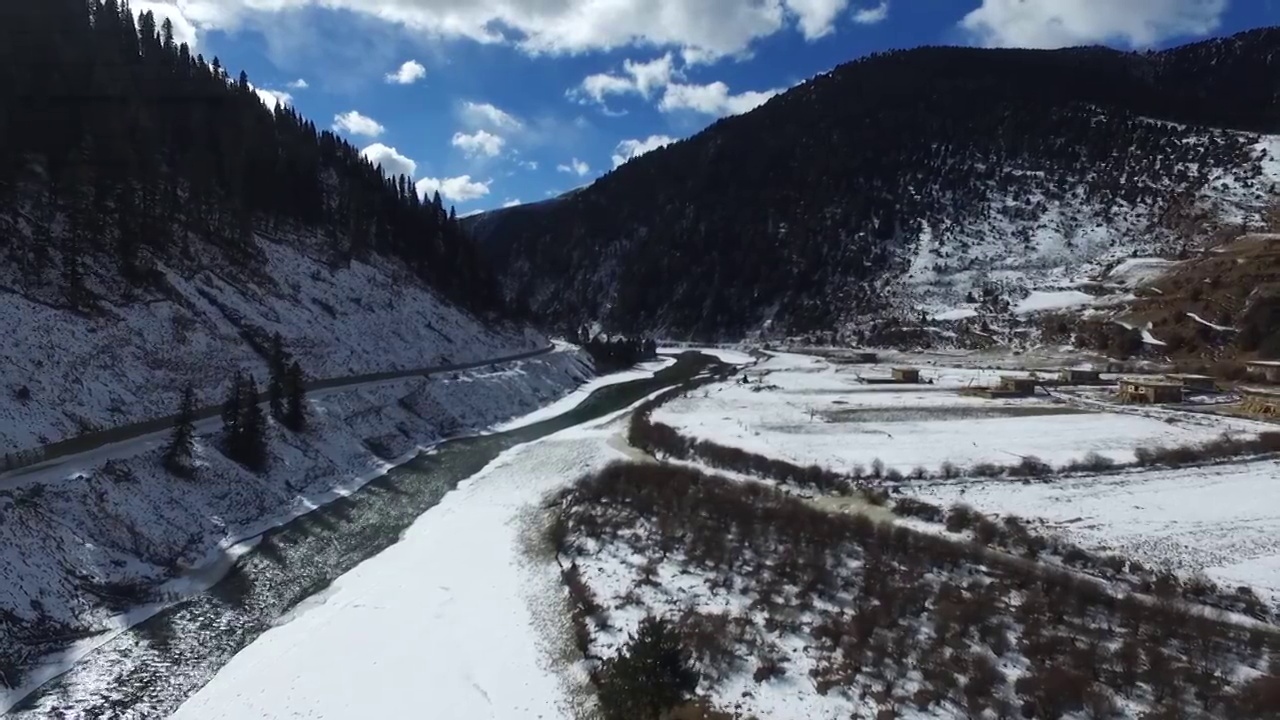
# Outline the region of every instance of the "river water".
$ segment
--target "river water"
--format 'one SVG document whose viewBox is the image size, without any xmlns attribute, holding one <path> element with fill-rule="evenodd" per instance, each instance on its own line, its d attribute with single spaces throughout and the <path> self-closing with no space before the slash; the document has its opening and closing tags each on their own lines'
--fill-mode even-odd
<svg viewBox="0 0 1280 720">
<path fill-rule="evenodd" d="M 396 468 L 348 498 L 338 500 L 267 534 L 253 551 L 240 558 L 229 574 L 209 591 L 176 604 L 103 645 L 67 673 L 41 687 L 12 709 L 7 718 L 156 718 L 166 716 L 204 685 L 226 662 L 300 602 L 327 587 L 335 579 L 397 541 L 402 532 L 460 482 L 480 471 L 504 450 L 626 408 L 651 393 L 685 382 L 715 360 L 697 353 L 687 353 L 651 377 L 602 387 L 563 415 L 503 433 L 451 441 Z"/>
</svg>

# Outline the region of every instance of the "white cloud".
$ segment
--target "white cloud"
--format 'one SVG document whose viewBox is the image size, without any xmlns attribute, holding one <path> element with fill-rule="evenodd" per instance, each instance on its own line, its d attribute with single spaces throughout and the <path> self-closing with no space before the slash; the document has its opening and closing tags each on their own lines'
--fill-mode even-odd
<svg viewBox="0 0 1280 720">
<path fill-rule="evenodd" d="M 586 77 L 579 86 L 570 90 L 566 94 L 581 101 L 589 100 L 602 104 L 609 95 L 637 94 L 647 99 L 672 82 L 673 78 L 682 77 L 674 66 L 672 53 L 668 53 L 648 62 L 636 62 L 629 59 L 624 61 L 623 75 L 597 74 Z"/>
<path fill-rule="evenodd" d="M 459 132 L 455 133 L 451 142 L 453 146 L 459 148 L 469 157 L 483 156 L 488 157 L 494 157 L 499 155 L 506 141 L 501 137 L 490 133 L 484 130 L 479 130 L 470 135 Z"/>
<path fill-rule="evenodd" d="M 1227 0 L 983 0 L 981 7 L 969 12 L 959 24 L 977 43 L 988 46 L 1047 48 L 1114 42 L 1119 42 L 1134 47 L 1145 47 L 1171 37 L 1205 35 L 1216 30 L 1227 7 Z"/>
<path fill-rule="evenodd" d="M 521 200 L 517 198 L 512 199 L 508 199 L 503 203 L 502 207 L 505 208 L 514 207 L 523 204 Z"/>
<path fill-rule="evenodd" d="M 423 178 L 414 185 L 422 198 L 430 198 L 434 192 L 440 192 L 443 198 L 456 202 L 464 202 L 482 197 L 489 194 L 492 180 L 484 181 L 473 181 L 470 175 L 463 175 L 458 177 L 448 178 Z"/>
<path fill-rule="evenodd" d="M 148 11 L 154 14 L 157 31 L 161 28 L 165 19 L 169 19 L 173 26 L 174 41 L 178 44 L 186 43 L 193 49 L 197 46 L 198 34 L 195 24 L 185 16 L 181 8 L 176 3 L 150 0 L 137 0 L 129 5 L 137 16 Z"/>
<path fill-rule="evenodd" d="M 656 149 L 675 142 L 674 138 L 664 135 L 653 135 L 644 140 L 630 139 L 621 141 L 616 147 L 612 156 L 613 164 L 615 168 L 634 158 Z"/>
<path fill-rule="evenodd" d="M 184 16 L 198 29 L 236 30 L 242 26 L 271 27 L 269 23 L 253 22 L 271 13 L 311 7 L 350 11 L 396 24 L 424 38 L 468 38 L 477 42 L 513 44 L 528 53 L 568 54 L 633 47 L 671 48 L 705 60 L 738 55 L 749 50 L 754 42 L 794 26 L 810 38 L 826 33 L 834 9 L 848 4 L 844 0 L 564 0 L 180 0 Z M 1135 0 L 1112 0 L 1119 5 Z"/>
<path fill-rule="evenodd" d="M 287 87 L 294 89 L 306 89 L 309 87 L 309 83 L 305 79 L 299 78 L 295 80 L 287 83 Z"/>
<path fill-rule="evenodd" d="M 688 110 L 715 116 L 737 115 L 752 110 L 780 92 L 781 88 L 762 91 L 749 91 L 735 95 L 731 94 L 727 85 L 719 81 L 704 85 L 694 85 L 674 83 L 667 87 L 659 104 L 659 109 L 665 112 Z"/>
<path fill-rule="evenodd" d="M 281 104 L 288 105 L 292 103 L 293 98 L 291 94 L 283 91 L 254 87 L 254 91 L 262 102 L 269 108 L 274 110 L 277 105 Z"/>
<path fill-rule="evenodd" d="M 586 162 L 578 160 L 576 157 L 571 160 L 569 164 L 561 164 L 557 166 L 557 171 L 578 175 L 580 177 L 587 175 L 590 171 L 589 165 Z"/>
<path fill-rule="evenodd" d="M 519 119 L 503 110 L 489 103 L 481 103 L 470 101 L 465 101 L 460 108 L 463 119 L 473 126 L 488 127 L 501 130 L 518 130 L 523 128 L 523 123 Z"/>
<path fill-rule="evenodd" d="M 333 126 L 335 130 L 355 135 L 371 137 L 377 137 L 385 131 L 385 127 L 373 119 L 363 115 L 357 111 L 353 110 L 335 116 Z"/>
<path fill-rule="evenodd" d="M 882 0 L 876 7 L 862 8 L 858 9 L 853 15 L 853 21 L 858 24 L 867 25 L 871 25 L 879 23 L 887 19 L 889 12 L 889 4 L 888 0 Z"/>
<path fill-rule="evenodd" d="M 519 161 L 518 164 L 522 167 L 528 170 L 532 171 L 536 171 L 539 167 L 538 161 Z"/>
<path fill-rule="evenodd" d="M 426 68 L 421 64 L 415 60 L 408 60 L 401 65 L 396 71 L 387 74 L 384 79 L 388 83 L 405 85 L 412 84 L 426 76 Z"/>
<path fill-rule="evenodd" d="M 828 35 L 834 31 L 835 20 L 848 4 L 848 0 L 785 0 L 788 10 L 797 17 L 797 24 L 805 39 L 814 40 Z"/>
<path fill-rule="evenodd" d="M 362 155 L 375 165 L 380 165 L 387 177 L 394 177 L 402 174 L 412 177 L 416 171 L 417 165 L 415 161 L 401 154 L 393 147 L 389 147 L 381 143 L 375 143 L 362 150 Z"/>
</svg>

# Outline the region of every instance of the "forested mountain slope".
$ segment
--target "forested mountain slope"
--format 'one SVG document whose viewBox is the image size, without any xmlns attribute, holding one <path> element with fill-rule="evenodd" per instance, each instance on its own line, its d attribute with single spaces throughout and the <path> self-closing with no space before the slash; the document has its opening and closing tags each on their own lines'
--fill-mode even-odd
<svg viewBox="0 0 1280 720">
<path fill-rule="evenodd" d="M 687 140 L 634 159 L 582 191 L 547 203 L 498 211 L 472 221 L 502 269 L 506 292 L 549 318 L 567 323 L 600 320 L 608 329 L 708 338 L 738 336 L 756 330 L 805 331 L 855 328 L 860 334 L 941 314 L 965 301 L 1016 302 L 1032 289 L 1066 285 L 1081 272 L 1135 253 L 1168 252 L 1196 240 L 1218 223 L 1248 223 L 1269 199 L 1278 173 L 1267 134 L 1280 131 L 1279 29 L 1264 29 L 1160 52 L 1125 53 L 1097 47 L 1047 51 L 931 47 L 870 56 L 809 80 L 746 115 L 725 119 Z"/>
<path fill-rule="evenodd" d="M 507 319 L 493 274 L 440 198 L 422 202 L 406 177 L 387 178 L 351 145 L 280 103 L 268 109 L 245 75 L 231 80 L 216 58 L 208 61 L 174 42 L 172 28 L 112 0 L 46 0 L 4 3 L 0 10 L 0 320 L 7 340 L 0 347 L 0 450 L 11 452 L 88 431 L 174 412 L 182 385 L 192 384 L 201 405 L 218 401 L 236 368 L 263 375 L 266 349 L 275 334 L 311 377 L 328 377 L 482 360 L 542 347 L 546 340 Z"/>
</svg>

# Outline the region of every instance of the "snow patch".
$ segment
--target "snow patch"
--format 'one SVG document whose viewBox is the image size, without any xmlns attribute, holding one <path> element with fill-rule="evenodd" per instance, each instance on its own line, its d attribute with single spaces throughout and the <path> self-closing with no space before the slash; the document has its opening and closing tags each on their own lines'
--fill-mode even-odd
<svg viewBox="0 0 1280 720">
<path fill-rule="evenodd" d="M 1061 310 L 1090 304 L 1095 300 L 1094 296 L 1078 291 L 1034 291 L 1014 307 L 1015 314 L 1024 315 L 1037 312 Z"/>
</svg>

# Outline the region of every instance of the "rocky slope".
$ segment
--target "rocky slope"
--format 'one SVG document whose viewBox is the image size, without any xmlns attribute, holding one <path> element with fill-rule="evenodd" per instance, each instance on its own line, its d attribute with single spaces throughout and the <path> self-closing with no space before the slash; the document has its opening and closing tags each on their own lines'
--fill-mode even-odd
<svg viewBox="0 0 1280 720">
<path fill-rule="evenodd" d="M 870 56 L 811 79 L 750 113 L 718 122 L 687 140 L 636 158 L 580 192 L 547 203 L 496 211 L 471 222 L 504 272 L 506 293 L 548 317 L 568 324 L 599 320 L 610 330 L 658 332 L 673 337 L 732 338 L 755 332 L 845 331 L 848 335 L 912 337 L 910 329 L 934 317 L 945 323 L 983 309 L 1005 311 L 1034 291 L 1060 290 L 1128 256 L 1171 253 L 1202 240 L 1220 226 L 1255 222 L 1280 177 L 1273 132 L 1280 131 L 1276 68 L 1280 30 L 1264 29 L 1160 52 L 1126 53 L 1096 47 L 1051 51 L 928 48 Z"/>
</svg>

